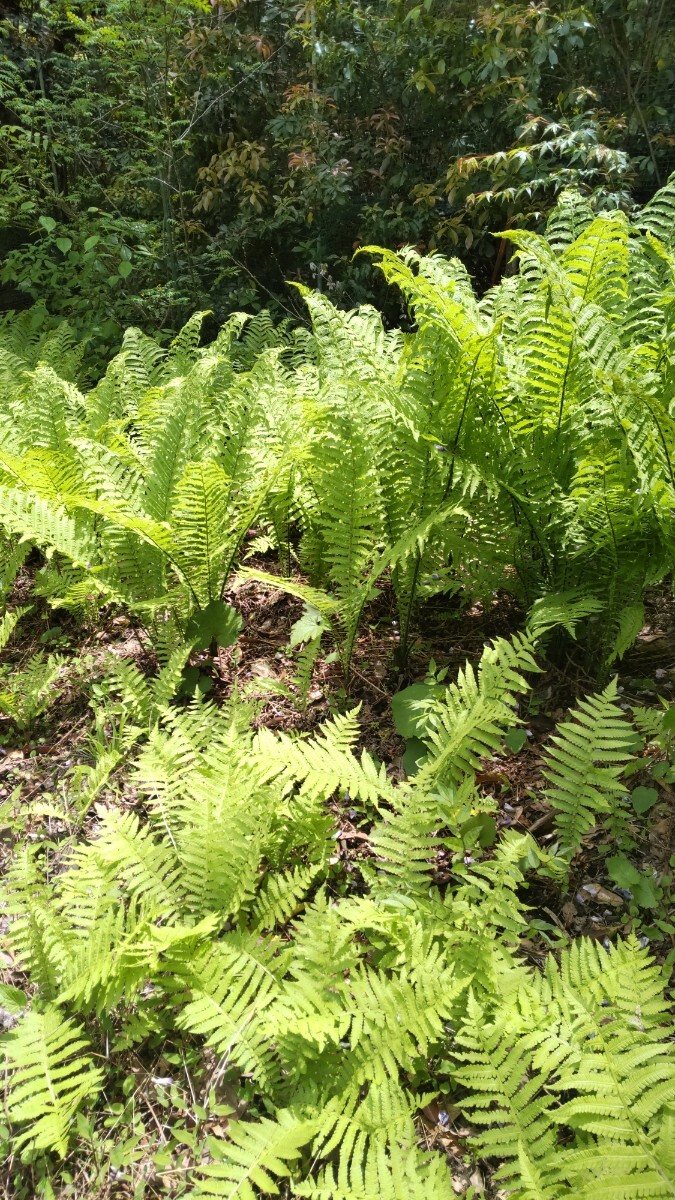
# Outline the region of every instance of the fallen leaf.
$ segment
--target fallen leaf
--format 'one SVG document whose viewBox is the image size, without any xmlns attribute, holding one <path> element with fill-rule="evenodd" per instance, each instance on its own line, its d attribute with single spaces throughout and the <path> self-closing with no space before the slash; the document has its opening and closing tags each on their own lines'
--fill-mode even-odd
<svg viewBox="0 0 675 1200">
<path fill-rule="evenodd" d="M 259 658 L 251 662 L 250 669 L 252 675 L 258 678 L 276 678 L 276 673 L 268 660 L 264 658 Z"/>
<path fill-rule="evenodd" d="M 623 898 L 616 893 L 596 883 L 589 883 L 582 885 L 581 890 L 587 894 L 592 899 L 598 903 L 610 904 L 618 907 L 623 906 L 624 902 Z"/>
<path fill-rule="evenodd" d="M 509 786 L 510 782 L 505 773 L 497 771 L 491 771 L 487 772 L 477 772 L 475 779 L 477 784 L 482 785 L 504 785 Z"/>
</svg>

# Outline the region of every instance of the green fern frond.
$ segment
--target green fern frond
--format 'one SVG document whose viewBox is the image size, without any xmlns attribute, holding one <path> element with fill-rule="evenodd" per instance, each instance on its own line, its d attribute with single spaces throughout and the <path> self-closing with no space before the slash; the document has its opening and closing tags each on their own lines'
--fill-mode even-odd
<svg viewBox="0 0 675 1200">
<path fill-rule="evenodd" d="M 527 623 L 527 630 L 534 639 L 541 639 L 553 629 L 561 627 L 572 637 L 576 637 L 576 624 L 588 616 L 602 611 L 603 603 L 592 596 L 585 595 L 580 588 L 559 594 L 548 594 L 535 601 L 528 614 Z"/>
<path fill-rule="evenodd" d="M 565 251 L 562 256 L 561 266 L 572 283 L 576 294 L 586 303 L 595 304 L 612 314 L 619 316 L 627 298 L 628 254 L 628 222 L 622 213 L 615 213 L 610 216 L 604 215 L 595 218 Z"/>
<path fill-rule="evenodd" d="M 178 374 L 183 374 L 197 358 L 202 327 L 205 317 L 211 314 L 211 310 L 203 310 L 193 314 L 171 342 L 167 356 L 166 369 L 174 371 Z"/>
<path fill-rule="evenodd" d="M 382 1200 L 447 1200 L 453 1190 L 447 1164 L 440 1155 L 427 1155 L 412 1143 L 401 1146 L 395 1146 L 388 1150 L 383 1146 L 373 1145 L 365 1156 L 356 1155 L 352 1161 L 341 1157 L 339 1167 L 328 1166 L 315 1182 L 307 1181 L 295 1186 L 294 1195 L 309 1200 L 372 1200 L 376 1197 Z"/>
<path fill-rule="evenodd" d="M 592 207 L 587 198 L 572 190 L 565 190 L 560 194 L 554 207 L 548 217 L 546 227 L 546 237 L 553 249 L 558 253 L 562 251 L 579 237 L 591 223 L 594 216 Z"/>
<path fill-rule="evenodd" d="M 65 967 L 71 953 L 72 936 L 67 924 L 55 905 L 45 877 L 44 865 L 33 846 L 25 845 L 15 855 L 8 874 L 4 899 L 10 919 L 8 939 L 17 963 L 36 981 L 43 997 L 50 1001 L 56 996 Z"/>
<path fill-rule="evenodd" d="M 673 248 L 675 244 L 675 172 L 667 181 L 643 207 L 636 223 L 639 228 L 651 234 L 662 242 L 667 247 Z"/>
<path fill-rule="evenodd" d="M 442 1035 L 445 1020 L 449 1019 L 454 999 L 465 990 L 465 979 L 456 977 L 452 967 L 447 965 L 442 954 L 432 951 L 416 965 L 414 971 L 402 971 L 387 977 L 375 971 L 355 972 L 350 980 L 343 1010 L 351 1016 L 349 1034 L 355 1078 L 362 1081 L 370 1080 L 380 1084 L 389 1076 L 395 1076 L 399 1069 L 410 1070 L 421 1054 L 423 1058 Z"/>
<path fill-rule="evenodd" d="M 301 1156 L 303 1147 L 312 1139 L 315 1123 L 297 1118 L 291 1111 L 278 1110 L 275 1120 L 264 1118 L 256 1122 L 231 1121 L 229 1127 L 227 1140 L 210 1143 L 215 1160 L 211 1165 L 201 1168 L 203 1178 L 192 1193 L 192 1197 L 225 1197 L 235 1200 L 256 1200 L 256 1189 L 265 1194 L 279 1194 L 276 1180 L 286 1180 L 291 1177 L 294 1166 Z"/>
<path fill-rule="evenodd" d="M 75 1021 L 66 1019 L 62 1010 L 51 1007 L 42 1012 L 31 1011 L 24 1016 L 15 1030 L 3 1037 L 1 1041 L 9 1074 L 9 1092 L 7 1107 L 10 1121 L 22 1127 L 15 1140 L 16 1149 L 53 1150 L 62 1157 L 66 1155 L 76 1113 L 83 1103 L 99 1092 L 103 1081 L 103 1071 L 94 1067 L 90 1045 L 81 1028 Z"/>
<path fill-rule="evenodd" d="M 3 486 L 0 490 L 0 518 L 8 529 L 22 538 L 42 547 L 55 549 L 76 564 L 89 567 L 98 561 L 97 546 L 86 523 L 67 515 L 63 507 L 38 497 Z"/>
<path fill-rule="evenodd" d="M 0 623 L 0 651 L 5 649 L 11 638 L 17 625 L 24 613 L 28 611 L 28 607 L 22 607 L 9 611 L 5 612 Z"/>
<path fill-rule="evenodd" d="M 663 1121 L 670 1122 L 670 1109 L 675 1099 L 675 1060 L 664 1028 L 663 981 L 657 969 L 634 942 L 611 953 L 587 957 L 581 971 L 588 982 L 585 991 L 568 992 L 567 972 L 561 970 L 562 1000 L 570 1006 L 573 1022 L 570 1033 L 577 1049 L 561 1067 L 553 1088 L 565 1095 L 576 1092 L 574 1098 L 566 1100 L 553 1114 L 557 1123 L 596 1137 L 593 1155 L 584 1149 L 571 1150 L 564 1168 L 584 1196 L 591 1196 L 591 1178 L 600 1195 L 675 1197 L 675 1176 L 663 1155 Z M 636 958 L 637 976 L 645 985 L 646 1020 L 642 1016 L 640 1000 L 634 989 L 636 978 L 626 988 L 622 970 L 631 956 Z M 570 954 L 578 960 L 580 951 L 575 946 Z M 604 1001 L 599 998 L 598 991 L 606 992 Z M 579 984 L 579 973 L 571 968 Z"/>
<path fill-rule="evenodd" d="M 266 1027 L 265 1013 L 279 993 L 279 984 L 274 972 L 273 958 L 256 939 L 245 940 L 234 935 L 222 940 L 217 947 L 210 947 L 189 964 L 179 964 L 175 984 L 182 980 L 187 991 L 180 996 L 183 1003 L 178 1018 L 179 1027 L 206 1039 L 206 1044 L 215 1048 L 223 1064 L 235 1063 L 241 1072 L 250 1072 L 264 1087 L 271 1088 L 278 1079 L 278 1068 L 274 1061 L 272 1039 Z"/>
<path fill-rule="evenodd" d="M 19 671 L 14 671 L 7 681 L 0 680 L 0 711 L 13 719 L 20 730 L 27 728 L 57 697 L 56 681 L 62 673 L 66 660 L 56 655 L 45 656 L 43 652 L 37 651 Z"/>
<path fill-rule="evenodd" d="M 476 1007 L 457 1038 L 463 1047 L 457 1079 L 473 1091 L 466 1108 L 473 1122 L 486 1128 L 478 1143 L 486 1154 L 507 1160 L 499 1172 L 520 1200 L 555 1197 L 657 1197 L 662 1200 L 675 1194 L 671 1157 L 665 1149 L 675 1086 L 675 1065 L 669 1041 L 662 975 L 635 938 L 608 951 L 588 939 L 581 939 L 562 954 L 559 968 L 550 957 L 543 979 L 536 974 L 518 979 L 519 1004 L 503 1006 L 489 1023 Z M 639 999 L 644 993 L 644 1017 Z M 562 1141 L 555 1131 L 562 1126 Z"/>
<path fill-rule="evenodd" d="M 190 463 L 177 487 L 171 515 L 171 522 L 177 549 L 177 562 L 202 605 L 219 598 L 223 559 L 228 536 L 228 502 L 229 482 L 222 469 L 214 462 L 208 460 L 200 463 Z"/>
<path fill-rule="evenodd" d="M 294 738 L 282 734 L 275 738 L 264 728 L 259 731 L 256 740 L 258 753 L 265 762 L 268 778 L 281 777 L 289 785 L 294 780 L 301 784 L 301 795 L 313 799 L 328 796 L 340 788 L 345 789 L 352 797 L 377 803 L 378 799 L 393 797 L 394 790 L 387 776 L 384 764 L 377 765 L 364 749 L 359 760 L 353 752 L 353 747 L 358 735 L 357 708 L 350 713 L 334 717 L 332 721 L 324 725 L 319 734 L 311 738 Z"/>
<path fill-rule="evenodd" d="M 254 928 L 258 931 L 273 930 L 276 925 L 285 925 L 296 913 L 301 906 L 302 900 L 306 895 L 321 869 L 319 863 L 306 866 L 299 866 L 277 873 L 270 873 L 258 892 L 252 909 L 251 916 Z"/>
<path fill-rule="evenodd" d="M 503 1163 L 498 1176 L 510 1183 L 517 1176 L 521 1157 L 525 1154 L 538 1172 L 547 1162 L 555 1169 L 557 1143 L 552 1111 L 556 1100 L 545 1090 L 548 1080 L 546 1070 L 532 1071 L 527 1039 L 512 1029 L 510 1014 L 496 1015 L 492 1021 L 471 995 L 467 1007 L 467 1021 L 457 1033 L 457 1058 L 462 1065 L 455 1072 L 458 1082 L 470 1090 L 470 1097 L 464 1107 L 472 1122 L 483 1130 L 476 1141 L 482 1153 Z"/>
<path fill-rule="evenodd" d="M 119 694 L 127 714 L 144 729 L 149 729 L 165 714 L 180 685 L 182 674 L 190 653 L 190 646 L 179 646 L 154 678 L 148 679 L 135 663 L 124 659 L 117 659 L 111 667 L 106 680 L 106 687 Z"/>
<path fill-rule="evenodd" d="M 556 810 L 556 827 L 565 853 L 573 853 L 579 848 L 584 837 L 594 826 L 598 815 L 612 813 L 627 791 L 620 781 L 623 769 L 631 758 L 636 736 L 617 703 L 617 683 L 614 679 L 602 693 L 580 701 L 573 713 L 573 720 L 561 723 L 550 741 L 544 756 L 544 774 L 550 783 L 544 794 Z"/>
<path fill-rule="evenodd" d="M 428 787 L 437 782 L 456 784 L 479 768 L 481 760 L 494 752 L 501 741 L 504 729 L 513 722 L 517 694 L 528 690 L 528 685 L 519 672 L 540 670 L 533 656 L 533 643 L 525 636 L 514 638 L 511 643 L 499 639 L 484 651 L 476 674 L 470 664 L 458 673 L 457 681 L 446 688 L 442 698 L 432 697 L 421 706 L 422 739 L 429 744 L 429 756 L 422 764 L 416 778 L 417 787 Z"/>
<path fill-rule="evenodd" d="M 176 912 L 179 902 L 175 887 L 180 873 L 173 846 L 154 838 L 152 831 L 147 825 L 141 825 L 137 814 L 110 810 L 102 813 L 101 831 L 96 841 L 96 853 L 104 863 L 114 867 L 130 896 L 143 901 L 153 907 L 154 911 L 167 917 Z"/>
</svg>

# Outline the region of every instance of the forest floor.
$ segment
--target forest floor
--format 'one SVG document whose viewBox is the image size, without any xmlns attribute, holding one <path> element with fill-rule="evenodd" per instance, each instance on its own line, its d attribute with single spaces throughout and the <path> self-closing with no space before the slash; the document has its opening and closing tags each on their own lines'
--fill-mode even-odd
<svg viewBox="0 0 675 1200">
<path fill-rule="evenodd" d="M 305 710 L 299 712 L 292 682 L 296 665 L 289 643 L 290 628 L 302 613 L 302 601 L 249 579 L 236 585 L 228 597 L 240 611 L 245 625 L 236 646 L 221 652 L 215 663 L 204 655 L 202 665 L 213 683 L 210 697 L 217 702 L 236 689 L 257 702 L 256 722 L 275 730 L 313 730 L 334 713 L 359 705 L 361 745 L 386 765 L 393 778 L 404 778 L 403 743 L 392 721 L 391 696 L 424 675 L 431 659 L 453 679 L 466 660 L 475 664 L 490 637 L 508 636 L 523 627 L 523 615 L 508 596 L 466 608 L 430 604 L 424 612 L 405 672 L 392 667 L 397 640 L 394 601 L 386 585 L 368 611 L 356 644 L 348 696 L 339 663 L 317 658 Z M 18 840 L 48 840 L 66 849 L 92 832 L 95 812 L 71 814 L 60 803 L 77 768 L 92 763 L 92 732 L 97 712 L 97 686 L 113 656 L 126 657 L 153 674 L 158 664 L 125 616 L 112 614 L 91 628 L 33 602 L 33 609 L 22 620 L 19 637 L 2 654 L 2 663 L 11 670 L 45 647 L 64 656 L 65 666 L 54 703 L 28 732 L 20 733 L 9 718 L 0 716 L 0 872 L 4 872 Z M 542 963 L 549 948 L 583 933 L 604 940 L 635 929 L 650 940 L 657 959 L 664 960 L 675 946 L 675 923 L 670 934 L 652 928 L 650 908 L 638 908 L 630 892 L 606 876 L 607 832 L 598 829 L 588 836 L 575 860 L 566 892 L 552 881 L 539 880 L 528 892 L 532 935 L 521 946 L 531 961 Z M 553 841 L 552 812 L 541 798 L 543 743 L 577 698 L 597 688 L 576 652 L 557 665 L 545 664 L 521 713 L 527 738 L 518 753 L 505 752 L 485 762 L 476 782 L 497 802 L 496 825 L 530 832 L 544 847 Z M 675 701 L 675 612 L 667 589 L 648 596 L 647 622 L 617 671 L 625 707 Z M 658 801 L 632 823 L 631 864 L 660 883 L 658 913 L 663 923 L 673 922 L 670 861 L 675 849 L 675 808 L 672 785 L 637 770 L 629 786 L 657 786 Z M 470 1130 L 461 1123 L 439 1124 L 440 1102 L 423 1112 L 424 1134 L 430 1145 L 443 1145 L 452 1161 L 459 1191 L 470 1183 L 487 1196 L 501 1195 L 479 1174 L 467 1175 L 465 1143 Z M 336 850 L 348 872 L 354 860 L 369 853 L 367 828 L 360 828 L 355 810 L 336 808 Z M 122 764 L 96 800 L 134 807 L 136 793 Z M 3 924 L 0 916 L 0 982 L 26 988 L 26 982 L 2 942 Z M 91 1195 L 134 1196 L 128 1179 L 110 1175 L 109 1188 Z M 24 604 L 33 586 L 29 570 L 18 578 L 10 606 Z M 159 1059 L 143 1066 L 146 1082 L 168 1072 Z M 160 1190 L 144 1194 L 170 1195 L 173 1187 L 167 1175 Z M 151 1088 L 147 1085 L 143 1102 L 152 1114 Z M 0 1022 L 11 1028 L 12 1018 L 0 1008 Z M 169 1113 L 157 1120 L 161 1138 Z"/>
</svg>

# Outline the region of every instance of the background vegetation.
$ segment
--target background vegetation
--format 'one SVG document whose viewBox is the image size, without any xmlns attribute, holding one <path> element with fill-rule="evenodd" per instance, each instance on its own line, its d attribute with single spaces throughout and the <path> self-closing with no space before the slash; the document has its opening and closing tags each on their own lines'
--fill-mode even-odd
<svg viewBox="0 0 675 1200">
<path fill-rule="evenodd" d="M 129 323 L 164 331 L 177 329 L 195 309 L 212 308 L 219 323 L 235 308 L 299 309 L 286 280 L 299 280 L 327 291 L 346 308 L 374 296 L 397 322 L 402 313 L 352 251 L 362 243 L 460 253 L 483 287 L 501 276 L 510 247 L 492 235 L 508 227 L 540 228 L 560 189 L 576 184 L 599 210 L 645 202 L 675 166 L 675 14 L 667 0 L 590 0 L 586 3 L 479 4 L 476 0 L 376 0 L 369 4 L 338 0 L 213 2 L 209 0 L 22 0 L 5 8 L 0 74 L 0 236 L 4 308 L 37 300 L 109 349 Z"/>
</svg>

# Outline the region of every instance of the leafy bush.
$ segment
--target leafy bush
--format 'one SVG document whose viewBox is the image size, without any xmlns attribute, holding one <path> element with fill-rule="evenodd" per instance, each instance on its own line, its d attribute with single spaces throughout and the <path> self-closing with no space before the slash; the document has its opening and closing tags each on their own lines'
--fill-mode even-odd
<svg viewBox="0 0 675 1200">
<path fill-rule="evenodd" d="M 197 313 L 166 354 L 135 330 L 129 331 L 122 350 L 97 386 L 85 394 L 58 376 L 41 357 L 32 370 L 29 357 L 8 378 L 3 400 L 7 423 L 1 453 L 4 485 L 0 490 L 0 509 L 6 530 L 52 553 L 39 579 L 38 589 L 55 603 L 77 610 L 112 601 L 125 604 L 149 630 L 161 652 L 169 653 L 177 640 L 232 642 L 239 633 L 235 614 L 221 602 L 244 538 L 288 468 L 291 428 L 287 413 L 274 420 L 275 407 L 283 404 L 286 377 L 273 351 L 259 354 L 251 371 L 237 371 L 237 351 L 226 353 L 244 319 L 233 319 L 206 356 L 197 349 L 202 315 Z M 15 345 L 19 334 L 14 325 L 9 333 Z"/>
<path fill-rule="evenodd" d="M 672 166 L 675 19 L 670 5 L 621 0 L 589 0 L 583 5 L 428 1 L 400 6 L 376 0 L 363 9 L 346 0 L 317 0 L 297 11 L 278 1 L 237 10 L 237 19 L 207 0 L 114 0 L 110 6 L 82 0 L 73 6 L 20 0 L 3 11 L 0 82 L 6 113 L 0 150 L 3 188 L 0 198 L 0 280 L 11 301 L 30 296 L 89 336 L 88 357 L 96 361 L 130 323 L 170 333 L 208 296 L 220 322 L 231 309 L 273 304 L 278 314 L 289 306 L 286 278 L 324 288 L 344 306 L 379 298 L 395 321 L 400 308 L 352 251 L 357 244 L 416 245 L 461 253 L 484 285 L 498 278 L 508 260 L 509 244 L 490 235 L 499 228 L 541 228 L 562 189 L 577 186 L 598 211 L 629 207 L 658 187 Z M 229 114 L 225 129 L 221 96 Z"/>
</svg>

